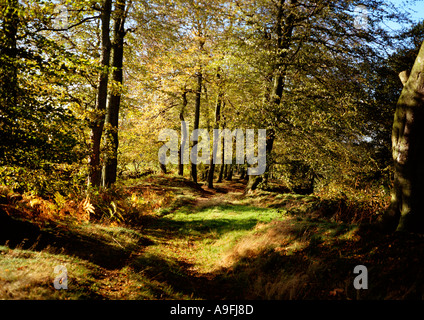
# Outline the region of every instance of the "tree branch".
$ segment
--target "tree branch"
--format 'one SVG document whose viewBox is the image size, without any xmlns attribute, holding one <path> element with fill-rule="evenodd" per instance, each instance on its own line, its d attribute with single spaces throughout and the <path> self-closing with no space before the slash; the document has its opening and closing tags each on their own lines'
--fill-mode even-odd
<svg viewBox="0 0 424 320">
<path fill-rule="evenodd" d="M 67 27 L 68 28 L 42 28 L 37 30 L 37 32 L 42 31 L 66 31 L 82 24 L 86 22 L 91 20 L 98 19 L 100 18 L 100 14 L 99 16 L 94 16 L 85 18 L 78 22 L 72 25 Z"/>
</svg>

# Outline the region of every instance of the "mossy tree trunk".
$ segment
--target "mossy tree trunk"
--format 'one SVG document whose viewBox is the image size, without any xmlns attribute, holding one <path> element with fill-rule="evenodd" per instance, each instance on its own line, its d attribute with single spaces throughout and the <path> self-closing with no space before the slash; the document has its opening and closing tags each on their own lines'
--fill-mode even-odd
<svg viewBox="0 0 424 320">
<path fill-rule="evenodd" d="M 401 73 L 401 79 L 404 85 L 401 95 L 397 103 L 392 133 L 392 152 L 394 163 L 394 181 L 391 206 L 386 214 L 380 222 L 386 231 L 391 231 L 424 232 L 424 117 L 424 41 L 410 73 L 409 78 L 405 79 L 405 73 Z"/>
</svg>

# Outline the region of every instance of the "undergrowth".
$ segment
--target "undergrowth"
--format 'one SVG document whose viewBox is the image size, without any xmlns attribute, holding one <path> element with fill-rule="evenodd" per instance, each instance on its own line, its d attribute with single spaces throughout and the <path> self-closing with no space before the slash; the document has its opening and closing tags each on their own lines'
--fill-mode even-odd
<svg viewBox="0 0 424 320">
<path fill-rule="evenodd" d="M 25 220 L 29 220 L 39 225 L 61 220 L 73 220 L 77 222 L 93 222 L 134 225 L 140 223 L 144 216 L 153 214 L 161 208 L 168 205 L 174 198 L 174 194 L 170 192 L 159 194 L 148 189 L 127 188 L 120 186 L 115 186 L 109 189 L 91 189 L 90 191 L 82 193 L 71 193 L 65 196 L 59 192 L 55 192 L 52 196 L 46 197 L 42 197 L 29 193 L 20 194 L 15 192 L 10 188 L 6 186 L 0 186 L 0 201 L 3 205 L 4 209 L 8 214 Z"/>
<path fill-rule="evenodd" d="M 385 209 L 388 203 L 387 195 L 378 191 L 347 189 L 339 190 L 329 189 L 319 194 L 303 195 L 259 190 L 245 195 L 241 186 L 235 182 L 223 182 L 214 191 L 199 187 L 182 178 L 152 176 L 108 189 L 93 189 L 88 192 L 63 194 L 58 191 L 47 197 L 29 193 L 19 193 L 8 186 L 0 186 L 0 209 L 9 216 L 32 222 L 47 232 L 48 237 L 32 244 L 0 247 L 0 298 L 7 299 L 209 299 L 372 299 L 420 297 L 424 292 L 420 270 L 424 248 L 422 238 L 398 235 L 382 236 L 360 229 L 361 224 L 374 221 Z M 55 292 L 52 288 L 52 268 L 58 264 L 66 264 L 72 275 L 72 290 L 68 294 Z M 352 269 L 359 264 L 368 265 L 370 273 L 370 290 L 360 293 L 352 287 Z M 408 246 L 416 248 L 417 256 L 408 250 Z M 408 264 L 408 271 L 400 270 Z"/>
</svg>

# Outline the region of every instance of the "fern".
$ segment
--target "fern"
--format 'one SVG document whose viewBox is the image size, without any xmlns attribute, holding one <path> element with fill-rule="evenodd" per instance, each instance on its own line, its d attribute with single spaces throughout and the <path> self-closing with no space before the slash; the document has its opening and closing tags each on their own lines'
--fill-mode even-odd
<svg viewBox="0 0 424 320">
<path fill-rule="evenodd" d="M 95 209 L 93 205 L 91 204 L 89 196 L 87 196 L 86 199 L 83 200 L 81 204 L 83 210 L 87 216 L 88 221 L 90 218 L 90 214 L 94 214 L 95 213 Z"/>
<path fill-rule="evenodd" d="M 118 208 L 114 201 L 110 201 L 112 202 L 110 203 L 112 207 L 113 208 L 108 208 L 108 209 L 110 216 L 111 219 L 115 219 L 119 222 L 123 221 L 124 220 L 123 216 L 119 213 L 120 208 Z"/>
<path fill-rule="evenodd" d="M 60 194 L 60 192 L 56 191 L 54 195 L 54 200 L 59 209 L 60 210 L 65 204 L 67 200 L 66 199 L 63 195 Z"/>
</svg>

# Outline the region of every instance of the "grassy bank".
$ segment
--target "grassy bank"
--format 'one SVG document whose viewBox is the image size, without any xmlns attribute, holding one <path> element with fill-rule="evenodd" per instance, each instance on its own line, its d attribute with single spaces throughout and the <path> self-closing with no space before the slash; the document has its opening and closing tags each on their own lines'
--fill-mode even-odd
<svg viewBox="0 0 424 320">
<path fill-rule="evenodd" d="M 331 201 L 322 197 L 264 192 L 244 195 L 244 185 L 240 181 L 220 183 L 214 191 L 201 188 L 181 178 L 161 177 L 149 177 L 141 181 L 133 181 L 109 194 L 98 194 L 90 199 L 92 210 L 90 219 L 76 219 L 76 213 L 65 214 L 56 207 L 56 212 L 44 213 L 44 220 L 35 217 L 37 206 L 30 207 L 28 198 L 6 194 L 2 202 L 3 219 L 9 219 L 9 230 L 2 233 L 0 251 L 0 299 L 386 299 L 422 298 L 424 278 L 421 271 L 424 245 L 422 236 L 397 234 L 386 236 L 358 227 L 358 212 L 351 215 L 351 219 L 341 219 L 341 210 L 347 209 L 353 214 L 355 210 L 335 198 Z M 369 289 L 360 291 L 353 288 L 354 268 L 358 264 L 367 265 L 369 273 Z M 58 264 L 67 267 L 68 290 L 54 290 L 53 282 L 58 275 L 53 271 Z M 62 208 L 70 204 L 64 201 Z"/>
</svg>

